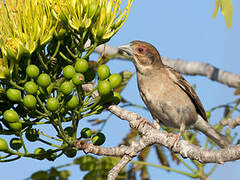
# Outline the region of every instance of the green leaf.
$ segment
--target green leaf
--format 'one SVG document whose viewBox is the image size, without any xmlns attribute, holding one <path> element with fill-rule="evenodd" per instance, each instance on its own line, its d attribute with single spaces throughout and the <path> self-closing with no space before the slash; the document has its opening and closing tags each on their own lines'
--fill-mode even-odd
<svg viewBox="0 0 240 180">
<path fill-rule="evenodd" d="M 97 180 L 102 180 L 102 178 L 103 177 L 99 176 L 99 172 L 97 171 L 91 171 L 84 176 L 84 180 L 94 180 L 92 179 Z"/>
<path fill-rule="evenodd" d="M 116 157 L 102 157 L 102 158 L 98 160 L 101 162 L 101 166 L 103 166 L 100 168 L 104 169 L 111 170 L 116 163 L 121 159 L 118 157 L 114 158 Z"/>
<path fill-rule="evenodd" d="M 165 166 L 170 167 L 169 160 L 168 162 L 167 156 L 164 151 L 162 147 L 163 146 L 161 146 L 158 144 L 156 145 L 155 146 L 157 157 L 161 164 Z"/>
<path fill-rule="evenodd" d="M 220 0 L 215 0 L 215 8 L 212 16 L 213 20 L 216 16 L 219 10 L 220 4 Z"/>
<path fill-rule="evenodd" d="M 91 170 L 89 171 L 96 169 L 98 159 L 94 157 L 90 156 L 82 156 L 82 157 L 75 159 L 74 160 L 74 164 L 79 164 L 80 166 L 80 168 L 82 171 L 86 171 Z"/>
<path fill-rule="evenodd" d="M 74 164 L 79 164 L 82 171 L 90 171 L 85 175 L 84 180 L 90 180 L 95 179 L 93 180 L 107 179 L 108 173 L 117 163 L 120 159 L 119 157 L 103 157 L 100 159 L 98 159 L 94 157 L 87 155 L 89 156 L 83 156 L 74 160 Z M 126 177 L 126 168 L 124 168 L 120 171 L 119 176 L 117 179 L 125 179 Z"/>
<path fill-rule="evenodd" d="M 70 175 L 71 177 L 71 172 L 67 170 L 63 170 L 59 172 L 59 180 L 67 180 Z"/>
<path fill-rule="evenodd" d="M 212 16 L 213 20 L 216 16 L 219 10 L 219 6 L 221 9 L 221 11 L 224 16 L 225 20 L 225 21 L 227 28 L 230 28 L 232 26 L 232 22 L 233 10 L 232 0 L 215 0 L 215 8 Z"/>
<path fill-rule="evenodd" d="M 55 178 L 55 180 L 57 176 L 58 178 L 59 174 L 59 173 L 56 168 L 51 168 L 49 174 L 50 179 L 51 178 Z"/>
<path fill-rule="evenodd" d="M 239 87 L 235 90 L 234 95 L 239 95 L 240 93 L 240 87 Z"/>
<path fill-rule="evenodd" d="M 33 174 L 32 173 L 31 179 L 34 180 L 47 180 L 49 177 L 47 172 L 43 171 L 39 171 L 37 172 Z"/>
<path fill-rule="evenodd" d="M 233 9 L 232 0 L 221 0 L 221 7 L 222 13 L 224 16 L 226 25 L 229 29 L 230 27 L 231 29 L 232 23 Z"/>
</svg>

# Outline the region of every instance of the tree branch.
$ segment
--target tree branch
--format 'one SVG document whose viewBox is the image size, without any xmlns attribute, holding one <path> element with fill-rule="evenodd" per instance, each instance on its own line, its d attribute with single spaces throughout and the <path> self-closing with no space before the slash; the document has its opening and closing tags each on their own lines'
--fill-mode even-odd
<svg viewBox="0 0 240 180">
<path fill-rule="evenodd" d="M 179 72 L 188 75 L 198 75 L 205 76 L 212 80 L 226 85 L 230 87 L 236 88 L 240 86 L 240 75 L 239 75 L 229 72 L 222 70 L 214 66 L 207 63 L 184 61 L 186 60 L 173 60 L 162 56 L 163 63 L 173 68 Z M 106 45 L 104 50 L 104 45 L 99 45 L 95 50 L 95 52 L 100 53 L 104 51 L 104 55 L 107 56 L 112 56 L 117 59 L 130 60 L 130 58 L 125 55 L 117 48 L 112 46 Z"/>
<path fill-rule="evenodd" d="M 174 142 L 176 137 L 170 135 L 165 131 L 160 131 L 154 128 L 148 123 L 139 123 L 139 117 L 136 113 L 130 112 L 115 105 L 110 105 L 107 109 L 121 119 L 128 121 L 131 127 L 137 129 L 141 133 L 141 137 L 139 141 L 134 141 L 128 146 L 123 145 L 119 147 L 109 148 L 98 146 L 88 143 L 81 144 L 81 141 L 76 141 L 75 146 L 80 149 L 83 149 L 85 153 L 92 153 L 97 155 L 116 156 L 123 157 L 119 162 L 109 173 L 108 179 L 111 180 L 115 178 L 123 167 L 134 157 L 141 151 L 148 146 L 150 146 L 157 143 L 166 147 L 172 150 L 173 152 L 178 153 L 184 158 L 189 158 L 193 160 L 196 160 L 202 163 L 217 163 L 222 164 L 225 162 L 232 161 L 240 159 L 240 145 L 233 146 L 228 148 L 216 150 L 208 150 L 198 146 L 191 144 L 185 140 L 181 140 L 175 143 Z"/>
<path fill-rule="evenodd" d="M 220 121 L 220 124 L 223 126 L 228 126 L 233 129 L 237 126 L 239 126 L 240 124 L 240 116 L 237 117 L 233 119 L 233 118 L 224 119 Z"/>
</svg>

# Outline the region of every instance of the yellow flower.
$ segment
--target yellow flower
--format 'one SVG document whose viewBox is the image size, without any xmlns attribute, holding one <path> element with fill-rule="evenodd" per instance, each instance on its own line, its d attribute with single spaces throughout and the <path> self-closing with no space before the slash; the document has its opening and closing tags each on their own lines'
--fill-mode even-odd
<svg viewBox="0 0 240 180">
<path fill-rule="evenodd" d="M 128 15 L 133 0 L 128 0 L 128 3 L 125 8 L 121 11 L 120 7 L 122 0 L 81 0 L 83 1 L 75 0 L 67 1 L 55 0 L 56 4 L 52 6 L 53 8 L 52 13 L 56 19 L 62 23 L 66 27 L 75 30 L 83 39 L 88 32 L 90 32 L 94 38 L 99 44 L 110 39 L 120 28 L 124 23 Z"/>
<path fill-rule="evenodd" d="M 48 1 L 42 0 L 37 0 L 33 1 L 29 0 L 5 0 L 6 5 L 5 6 L 1 0 L 0 5 L 0 12 L 1 12 L 0 16 L 1 22 L 0 21 L 1 29 L 0 35 L 2 36 L 3 42 L 2 46 L 6 49 L 10 48 L 13 53 L 17 51 L 11 48 L 13 45 L 9 46 L 9 39 L 17 39 L 17 43 L 22 45 L 21 46 L 31 54 L 36 49 L 39 44 L 41 45 L 45 44 L 50 41 L 53 35 L 56 25 L 55 21 L 52 17 L 51 11 L 49 6 Z"/>
</svg>

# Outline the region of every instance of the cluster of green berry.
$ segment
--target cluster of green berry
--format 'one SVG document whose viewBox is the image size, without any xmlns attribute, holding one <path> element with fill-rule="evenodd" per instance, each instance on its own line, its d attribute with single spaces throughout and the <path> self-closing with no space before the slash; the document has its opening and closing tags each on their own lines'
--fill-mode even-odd
<svg viewBox="0 0 240 180">
<path fill-rule="evenodd" d="M 9 144 L 11 148 L 10 150 L 7 143 L 4 139 L 0 138 L 0 151 L 11 152 L 15 154 L 11 149 L 18 151 L 24 146 L 22 135 L 25 132 L 25 138 L 32 143 L 38 140 L 42 141 L 39 135 L 39 130 L 32 127 L 43 119 L 44 119 L 53 124 L 64 142 L 59 147 L 67 157 L 73 157 L 77 154 L 77 150 L 71 146 L 73 142 L 76 138 L 76 134 L 78 121 L 86 115 L 86 116 L 99 113 L 103 110 L 104 104 L 108 104 L 112 103 L 117 104 L 121 101 L 120 93 L 114 90 L 119 87 L 122 81 L 122 75 L 115 73 L 111 74 L 108 66 L 104 64 L 98 66 L 97 62 L 91 67 L 86 59 L 77 58 L 72 65 L 65 65 L 61 72 L 61 76 L 55 77 L 50 74 L 52 73 L 45 72 L 41 73 L 42 70 L 32 63 L 26 67 L 26 75 L 25 82 L 21 84 L 14 83 L 6 86 L 5 94 L 7 99 L 12 105 L 4 109 L 1 120 L 6 127 L 14 134 L 21 137 L 17 137 L 12 138 Z M 102 145 L 105 141 L 105 137 L 103 133 L 93 131 L 88 128 L 83 128 L 81 132 L 81 138 L 85 138 L 86 141 L 91 140 L 94 145 Z M 50 149 L 46 150 L 41 147 L 34 150 L 35 159 L 36 158 L 40 160 L 45 159 L 52 161 L 57 158 L 57 151 Z M 97 85 L 91 92 L 85 92 L 82 87 L 83 84 L 94 80 L 96 76 L 97 73 Z M 70 127 L 70 126 L 63 129 L 61 123 L 68 121 L 75 121 L 75 125 Z M 99 95 L 98 97 L 94 97 L 90 94 L 96 90 L 97 90 Z M 31 121 L 32 117 L 36 120 Z M 97 67 L 96 72 L 93 70 Z M 72 113 L 71 117 L 67 116 Z M 61 117 L 60 121 L 56 120 Z M 1 126 L 0 130 L 4 130 Z M 17 108 L 21 106 L 21 109 Z"/>
<path fill-rule="evenodd" d="M 104 134 L 100 132 L 96 133 L 92 133 L 94 132 L 89 128 L 83 128 L 81 131 L 81 138 L 84 138 L 91 139 L 92 143 L 95 145 L 99 145 L 99 146 L 103 144 L 105 142 L 105 138 L 106 139 Z"/>
<path fill-rule="evenodd" d="M 102 99 L 106 102 L 112 102 L 115 104 L 119 104 L 121 100 L 121 97 L 119 93 L 118 92 L 114 92 L 113 89 L 118 87 L 121 83 L 122 81 L 122 77 L 121 75 L 116 73 L 112 74 L 111 75 L 110 70 L 108 66 L 106 65 L 100 65 L 97 70 L 98 82 L 98 89 L 97 87 L 100 96 L 104 98 Z"/>
</svg>

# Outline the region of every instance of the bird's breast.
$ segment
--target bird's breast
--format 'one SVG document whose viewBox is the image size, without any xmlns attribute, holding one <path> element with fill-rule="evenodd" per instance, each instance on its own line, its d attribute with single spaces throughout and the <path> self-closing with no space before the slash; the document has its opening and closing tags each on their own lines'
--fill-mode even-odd
<svg viewBox="0 0 240 180">
<path fill-rule="evenodd" d="M 179 126 L 183 120 L 186 126 L 191 126 L 197 119 L 197 115 L 195 107 L 191 100 L 187 95 L 182 89 L 172 82 L 169 82 L 169 78 L 163 76 L 151 77 L 146 77 L 138 76 L 138 86 L 140 94 L 145 104 L 151 113 L 154 118 L 156 118 L 165 125 L 169 127 L 179 128 Z"/>
</svg>

